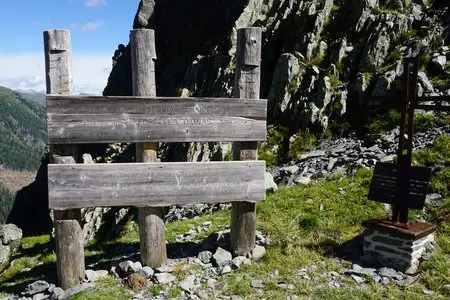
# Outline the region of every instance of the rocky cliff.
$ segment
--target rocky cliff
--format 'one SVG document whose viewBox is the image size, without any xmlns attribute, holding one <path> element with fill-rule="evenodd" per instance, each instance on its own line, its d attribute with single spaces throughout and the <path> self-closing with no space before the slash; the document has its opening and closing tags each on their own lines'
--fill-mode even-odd
<svg viewBox="0 0 450 300">
<path fill-rule="evenodd" d="M 449 35 L 450 11 L 446 0 L 241 0 L 235 1 L 213 0 L 180 1 L 158 0 L 141 0 L 134 22 L 134 28 L 152 28 L 156 31 L 157 61 L 157 94 L 163 96 L 231 96 L 235 64 L 235 31 L 239 27 L 258 26 L 263 27 L 263 43 L 261 96 L 269 100 L 269 123 L 286 127 L 290 135 L 306 129 L 318 132 L 345 122 L 356 127 L 361 120 L 361 110 L 367 96 L 387 94 L 401 88 L 402 58 L 416 53 L 421 49 L 425 49 L 420 80 L 419 94 L 450 94 Z M 129 47 L 119 47 L 120 51 L 104 92 L 105 95 L 131 95 L 131 77 Z"/>
</svg>

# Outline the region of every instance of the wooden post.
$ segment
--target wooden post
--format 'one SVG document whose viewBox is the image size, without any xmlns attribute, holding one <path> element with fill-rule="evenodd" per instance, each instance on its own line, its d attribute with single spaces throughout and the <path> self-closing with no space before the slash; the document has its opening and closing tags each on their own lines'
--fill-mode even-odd
<svg viewBox="0 0 450 300">
<path fill-rule="evenodd" d="M 256 27 L 238 29 L 237 34 L 236 67 L 234 91 L 234 97 L 238 98 L 259 99 L 260 93 L 260 77 L 261 43 L 262 39 L 261 28 Z M 245 255 L 253 250 L 255 245 L 256 223 L 256 204 L 249 202 L 232 202 L 231 230 L 231 250 L 236 255 Z M 233 144 L 233 160 L 257 160 L 257 142 L 238 142 Z"/>
<path fill-rule="evenodd" d="M 131 31 L 130 37 L 131 51 L 132 75 L 133 96 L 156 96 L 155 73 L 155 69 L 156 51 L 155 46 L 154 31 L 150 29 L 137 29 Z M 167 259 L 167 255 L 165 237 L 164 210 L 159 207 L 142 207 L 138 209 L 138 218 L 140 237 L 140 244 L 141 258 L 143 265 L 154 267 L 158 267 L 165 263 Z M 157 143 L 138 143 L 136 146 L 136 162 L 157 162 Z"/>
<path fill-rule="evenodd" d="M 80 210 L 69 210 L 67 211 L 54 211 L 56 238 L 56 243 L 57 271 L 59 284 L 63 289 L 67 289 L 79 284 L 85 278 L 84 245 L 83 233 L 80 222 L 81 215 Z M 46 90 L 47 94 L 58 94 L 71 95 L 73 90 L 72 81 L 72 65 L 71 40 L 70 31 L 66 30 L 51 30 L 44 32 L 45 63 L 46 71 Z M 76 145 L 52 145 L 51 151 L 53 163 L 60 164 L 75 163 L 77 154 Z"/>
</svg>

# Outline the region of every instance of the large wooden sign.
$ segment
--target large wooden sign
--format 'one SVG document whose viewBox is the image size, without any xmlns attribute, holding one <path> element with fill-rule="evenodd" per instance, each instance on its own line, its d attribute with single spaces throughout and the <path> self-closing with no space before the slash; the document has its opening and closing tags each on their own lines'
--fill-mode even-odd
<svg viewBox="0 0 450 300">
<path fill-rule="evenodd" d="M 414 209 L 422 209 L 424 205 L 431 173 L 430 169 L 425 167 L 409 166 L 401 166 L 399 170 L 398 164 L 388 163 L 379 163 L 376 164 L 369 191 L 368 199 L 379 202 L 397 205 L 403 200 L 406 207 Z"/>
<path fill-rule="evenodd" d="M 70 164 L 66 165 L 52 164 L 48 165 L 49 188 L 49 209 L 61 210 L 90 207 L 133 206 L 158 206 L 179 205 L 197 203 L 214 203 L 240 201 L 261 201 L 265 199 L 265 185 L 264 181 L 265 161 L 228 161 L 230 162 L 158 163 L 89 164 Z"/>
<path fill-rule="evenodd" d="M 254 141 L 265 140 L 266 134 L 266 108 L 267 100 L 223 99 L 219 98 L 166 98 L 144 97 L 85 97 L 54 95 L 48 95 L 47 100 L 48 132 L 49 144 L 133 142 L 170 142 L 215 141 Z"/>
</svg>

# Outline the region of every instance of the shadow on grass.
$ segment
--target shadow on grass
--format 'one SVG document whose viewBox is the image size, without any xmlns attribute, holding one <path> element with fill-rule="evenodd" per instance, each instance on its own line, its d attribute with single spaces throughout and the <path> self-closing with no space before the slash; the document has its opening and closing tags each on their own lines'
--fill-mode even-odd
<svg viewBox="0 0 450 300">
<path fill-rule="evenodd" d="M 19 294 L 28 284 L 32 283 L 37 280 L 44 280 L 50 283 L 56 284 L 56 266 L 55 262 L 50 262 L 35 266 L 28 271 L 24 272 L 21 272 L 10 278 L 1 282 L 0 291 L 9 294 Z"/>
<path fill-rule="evenodd" d="M 323 255 L 327 257 L 334 258 L 339 258 L 348 261 L 352 263 L 360 263 L 361 256 L 363 255 L 363 244 L 364 238 L 363 234 L 361 234 L 344 243 L 339 243 L 334 239 L 330 238 L 324 239 L 317 243 L 307 244 L 305 245 L 308 249 L 319 252 Z"/>
</svg>

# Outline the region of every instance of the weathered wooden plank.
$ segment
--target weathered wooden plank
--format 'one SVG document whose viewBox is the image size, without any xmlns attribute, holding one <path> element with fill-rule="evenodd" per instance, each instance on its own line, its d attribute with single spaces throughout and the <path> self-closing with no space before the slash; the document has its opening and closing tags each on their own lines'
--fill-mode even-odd
<svg viewBox="0 0 450 300">
<path fill-rule="evenodd" d="M 131 31 L 130 36 L 132 75 L 132 83 L 133 95 L 138 96 L 156 96 L 155 63 L 156 55 L 154 31 L 150 29 L 137 29 Z M 145 266 L 149 266 L 153 268 L 161 266 L 167 261 L 167 252 L 165 238 L 164 207 L 142 207 L 138 209 L 138 217 L 140 240 L 141 261 Z M 138 143 L 136 146 L 136 162 L 157 162 L 157 143 Z"/>
<path fill-rule="evenodd" d="M 112 164 L 93 164 L 49 165 L 48 169 L 49 183 L 49 205 L 51 209 L 69 209 L 87 207 L 135 206 L 160 206 L 179 205 L 197 203 L 220 203 L 238 201 L 261 201 L 265 199 L 264 175 L 265 161 L 237 161 L 235 162 L 194 162 L 172 163 L 134 163 Z"/>
<path fill-rule="evenodd" d="M 235 79 L 235 84 L 233 92 L 235 98 L 242 98 L 237 101 L 245 101 L 241 99 L 258 99 L 260 95 L 260 69 L 262 37 L 261 28 L 255 27 L 250 27 L 237 30 L 237 61 Z M 252 251 L 255 245 L 256 223 L 256 207 L 255 203 L 247 202 L 233 202 L 231 216 L 231 250 L 236 255 L 245 255 Z M 253 141 L 251 142 L 239 142 L 233 144 L 233 160 L 257 160 L 257 143 Z M 253 102 L 258 100 L 249 100 Z"/>
<path fill-rule="evenodd" d="M 48 96 L 47 106 L 48 114 L 48 136 L 50 144 L 77 143 L 145 142 L 180 142 L 203 141 L 254 141 L 265 140 L 266 134 L 266 100 L 244 100 L 240 103 L 234 99 L 219 99 L 169 98 L 129 97 L 98 97 L 79 98 L 56 96 Z"/>
<path fill-rule="evenodd" d="M 53 114 L 138 114 L 169 117 L 173 115 L 185 114 L 199 116 L 228 116 L 249 118 L 256 119 L 266 119 L 266 112 L 267 100 L 263 99 L 245 99 L 223 98 L 190 98 L 168 97 L 136 96 L 77 96 L 55 95 L 47 95 L 47 112 Z"/>
</svg>

